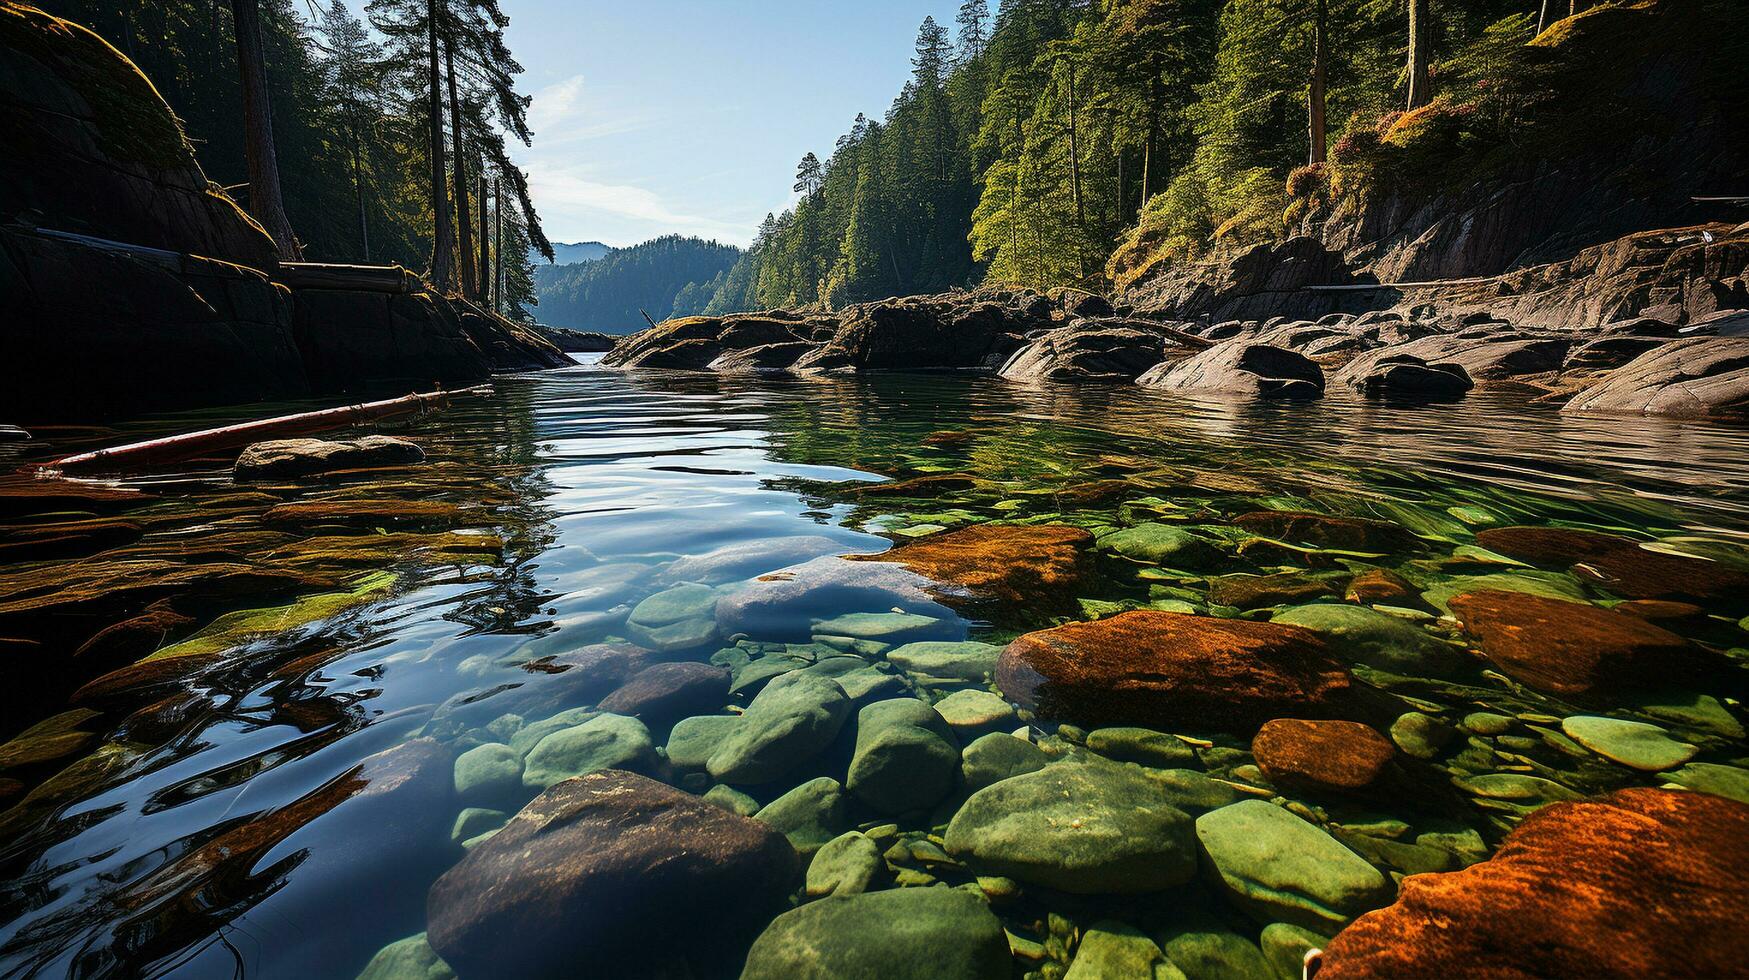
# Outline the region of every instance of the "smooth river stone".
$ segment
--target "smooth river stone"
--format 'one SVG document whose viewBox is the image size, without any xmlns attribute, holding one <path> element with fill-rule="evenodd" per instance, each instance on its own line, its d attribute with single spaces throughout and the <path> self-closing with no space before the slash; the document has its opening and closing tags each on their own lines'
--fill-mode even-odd
<svg viewBox="0 0 1749 980">
<path fill-rule="evenodd" d="M 875 890 L 886 879 L 887 871 L 880 847 L 866 835 L 856 831 L 850 831 L 830 841 L 815 854 L 806 872 L 806 896 L 816 898 L 831 895 L 845 896 Z"/>
<path fill-rule="evenodd" d="M 1181 528 L 1153 522 L 1148 522 L 1106 533 L 1097 538 L 1099 548 L 1127 559 L 1191 571 L 1205 570 L 1220 559 L 1220 553 L 1210 541 Z"/>
<path fill-rule="evenodd" d="M 834 778 L 822 776 L 808 781 L 790 790 L 758 811 L 755 818 L 784 834 L 798 853 L 808 857 L 846 830 L 846 794 L 843 786 Z"/>
<path fill-rule="evenodd" d="M 648 729 L 637 719 L 604 713 L 581 725 L 552 733 L 541 740 L 528 754 L 522 776 L 523 785 L 528 789 L 544 790 L 563 780 L 607 769 L 649 772 L 656 768 L 657 758 Z"/>
<path fill-rule="evenodd" d="M 1274 615 L 1270 621 L 1311 629 L 1321 634 L 1336 654 L 1349 660 L 1396 673 L 1436 677 L 1448 675 L 1467 659 L 1460 647 L 1440 640 L 1421 628 L 1398 617 L 1360 606 L 1334 603 L 1318 603 L 1288 608 Z"/>
<path fill-rule="evenodd" d="M 670 733 L 665 749 L 669 761 L 677 768 L 692 770 L 704 769 L 709 759 L 729 733 L 737 727 L 741 719 L 734 715 L 702 715 L 685 719 L 676 724 Z"/>
<path fill-rule="evenodd" d="M 881 813 L 895 814 L 924 809 L 935 805 L 953 789 L 960 760 L 959 745 L 950 728 L 933 706 L 914 698 L 901 698 L 869 704 L 858 713 L 856 740 L 845 784 L 852 794 Z"/>
<path fill-rule="evenodd" d="M 1596 753 L 1628 767 L 1649 772 L 1657 772 L 1675 768 L 1687 762 L 1699 751 L 1696 746 L 1674 739 L 1662 728 L 1647 723 L 1596 716 L 1572 716 L 1563 720 L 1561 727 L 1565 734 Z"/>
<path fill-rule="evenodd" d="M 1196 835 L 1216 886 L 1239 907 L 1263 922 L 1284 921 L 1321 932 L 1334 932 L 1356 916 L 1390 902 L 1393 892 L 1389 879 L 1326 832 L 1282 808 L 1261 800 L 1246 800 L 1202 815 L 1196 821 Z"/>
<path fill-rule="evenodd" d="M 454 782 L 457 795 L 464 803 L 485 802 L 499 802 L 517 795 L 521 788 L 524 765 L 522 757 L 510 746 L 502 743 L 489 743 L 474 747 L 458 756 L 454 769 Z"/>
<path fill-rule="evenodd" d="M 389 944 L 376 953 L 356 980 L 453 980 L 456 975 L 430 946 L 424 932 Z"/>
<path fill-rule="evenodd" d="M 1159 890 L 1186 882 L 1196 874 L 1196 852 L 1192 818 L 1171 805 L 1163 788 L 1137 771 L 1121 767 L 1062 763 L 995 783 L 973 794 L 951 821 L 945 838 L 948 852 L 983 873 L 1000 875 L 1077 894 L 1126 894 Z"/>
<path fill-rule="evenodd" d="M 975 740 L 963 749 L 961 763 L 961 778 L 966 791 L 973 792 L 1006 779 L 1042 769 L 1051 761 L 1051 757 L 1031 742 L 1005 733 L 991 733 Z"/>
<path fill-rule="evenodd" d="M 1121 922 L 1103 921 L 1090 926 L 1082 937 L 1064 980 L 1122 980 L 1126 978 L 1150 978 L 1154 980 L 1181 980 L 1183 973 L 1167 960 L 1166 955 L 1154 941 L 1135 927 Z"/>
<path fill-rule="evenodd" d="M 776 780 L 801 763 L 816 756 L 830 744 L 849 715 L 853 704 L 840 685 L 829 679 L 791 673 L 773 680 L 761 691 L 707 761 L 706 768 L 714 779 L 728 783 L 755 784 Z"/>
<path fill-rule="evenodd" d="M 1012 960 L 1003 926 L 982 900 L 961 890 L 943 887 L 908 887 L 816 901 L 778 916 L 752 946 L 740 980 L 841 980 L 878 977 L 884 980 L 1005 980 L 1013 975 Z"/>
<path fill-rule="evenodd" d="M 969 735 L 974 736 L 990 730 L 1004 730 L 1012 727 L 1017 719 L 1015 709 L 1000 696 L 985 690 L 968 689 L 955 692 L 934 705 L 935 709 L 957 735 L 964 737 Z"/>
<path fill-rule="evenodd" d="M 958 631 L 939 618 L 905 612 L 859 612 L 845 614 L 816 622 L 812 631 L 818 634 L 900 643 L 941 637 Z"/>
<path fill-rule="evenodd" d="M 887 652 L 886 659 L 906 672 L 930 678 L 977 683 L 987 682 L 994 672 L 1003 647 L 974 641 L 923 641 L 903 645 Z"/>
</svg>

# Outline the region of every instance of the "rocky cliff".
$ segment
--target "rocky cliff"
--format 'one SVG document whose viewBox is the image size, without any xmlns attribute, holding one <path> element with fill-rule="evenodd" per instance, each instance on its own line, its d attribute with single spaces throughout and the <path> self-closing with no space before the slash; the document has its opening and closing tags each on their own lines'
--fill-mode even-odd
<svg viewBox="0 0 1749 980">
<path fill-rule="evenodd" d="M 521 370 L 569 363 L 552 345 L 525 328 L 427 289 L 411 276 L 395 287 L 348 288 L 344 275 L 315 285 L 281 271 L 271 239 L 223 190 L 208 182 L 168 105 L 129 60 L 89 30 L 32 8 L 0 3 L 0 125 L 9 134 L 0 172 L 0 414 L 17 421 L 99 420 L 150 411 L 259 400 L 420 389 L 479 381 L 495 370 Z"/>
</svg>

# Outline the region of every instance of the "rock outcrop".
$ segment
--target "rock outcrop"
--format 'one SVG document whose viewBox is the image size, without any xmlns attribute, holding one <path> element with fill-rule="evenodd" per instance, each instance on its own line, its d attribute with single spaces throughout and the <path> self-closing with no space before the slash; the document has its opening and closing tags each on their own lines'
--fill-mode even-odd
<svg viewBox="0 0 1749 980">
<path fill-rule="evenodd" d="M 1316 363 L 1297 352 L 1266 344 L 1230 339 L 1188 359 L 1156 365 L 1136 379 L 1140 386 L 1164 390 L 1213 392 L 1271 398 L 1319 398 L 1324 392 L 1324 375 Z"/>
<path fill-rule="evenodd" d="M 1675 341 L 1652 349 L 1612 372 L 1598 385 L 1580 393 L 1561 409 L 1566 413 L 1651 414 L 1692 418 L 1749 418 L 1749 337 L 1706 337 Z"/>
</svg>

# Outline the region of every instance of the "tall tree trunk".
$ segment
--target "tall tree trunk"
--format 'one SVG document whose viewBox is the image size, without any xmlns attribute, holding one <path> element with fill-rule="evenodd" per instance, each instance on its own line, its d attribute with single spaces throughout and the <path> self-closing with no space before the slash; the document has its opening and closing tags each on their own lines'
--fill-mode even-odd
<svg viewBox="0 0 1749 980">
<path fill-rule="evenodd" d="M 499 180 L 495 177 L 493 181 L 493 195 L 498 204 L 494 212 L 494 279 L 493 298 L 494 308 L 507 316 L 509 311 L 508 305 L 503 302 L 504 261 L 502 206 L 503 197 Z"/>
<path fill-rule="evenodd" d="M 1548 27 L 1552 4 L 1555 0 L 1542 0 L 1539 11 L 1536 29 L 1538 36 Z"/>
<path fill-rule="evenodd" d="M 1159 126 L 1160 74 L 1157 58 L 1151 60 L 1148 105 L 1148 122 L 1143 155 L 1141 196 L 1138 212 L 1145 211 L 1147 204 L 1155 189 L 1152 179 L 1154 164 L 1154 158 Z"/>
<path fill-rule="evenodd" d="M 1067 87 L 1069 119 L 1071 186 L 1076 219 L 1076 253 L 1079 277 L 1086 278 L 1085 259 L 1081 247 L 1082 235 L 1086 226 L 1082 190 L 1081 170 L 1079 157 L 1076 94 L 1075 83 L 1076 79 L 1075 64 L 1071 59 L 1068 63 Z"/>
<path fill-rule="evenodd" d="M 1409 0 L 1408 96 L 1406 109 L 1413 110 L 1428 104 L 1432 98 L 1429 70 L 1432 22 L 1430 12 L 1431 0 Z"/>
<path fill-rule="evenodd" d="M 1327 159 L 1326 87 L 1328 58 L 1327 43 L 1327 0 L 1317 0 L 1315 11 L 1314 38 L 1314 63 L 1308 98 L 1309 164 L 1324 164 Z"/>
<path fill-rule="evenodd" d="M 370 260 L 370 249 L 366 211 L 364 181 L 362 172 L 361 153 L 361 139 L 356 118 L 352 128 L 352 156 L 354 172 L 355 190 L 359 229 L 362 247 L 363 259 L 367 264 Z"/>
<path fill-rule="evenodd" d="M 1024 138 L 1019 104 L 1015 104 L 1015 142 L 1016 154 L 1010 208 L 1010 250 L 1017 252 L 1019 230 L 1021 219 L 1019 207 L 1019 201 L 1021 185 L 1021 170 L 1024 158 Z M 1018 264 L 1018 254 L 1015 260 Z"/>
<path fill-rule="evenodd" d="M 274 141 L 259 14 L 259 0 L 232 0 L 243 101 L 247 166 L 250 184 L 248 198 L 251 212 L 273 238 L 282 260 L 297 261 L 303 258 L 283 205 Z"/>
<path fill-rule="evenodd" d="M 427 0 L 428 38 L 428 102 L 427 109 L 429 133 L 430 187 L 434 233 L 431 267 L 432 284 L 441 293 L 450 289 L 452 276 L 452 230 L 446 183 L 447 179 L 443 133 L 442 76 L 439 63 L 439 0 Z"/>
<path fill-rule="evenodd" d="M 461 289 L 463 295 L 471 299 L 477 295 L 477 280 L 475 276 L 475 258 L 472 240 L 469 185 L 465 165 L 463 121 L 460 112 L 457 82 L 453 60 L 453 38 L 447 36 L 444 41 L 449 105 L 450 105 L 455 194 L 459 235 L 458 250 L 460 257 Z"/>
<path fill-rule="evenodd" d="M 482 306 L 490 302 L 491 283 L 488 273 L 491 257 L 491 245 L 488 224 L 491 203 L 485 169 L 483 162 L 476 161 L 478 174 L 478 196 L 480 209 L 479 224 L 479 259 L 477 267 Z"/>
</svg>

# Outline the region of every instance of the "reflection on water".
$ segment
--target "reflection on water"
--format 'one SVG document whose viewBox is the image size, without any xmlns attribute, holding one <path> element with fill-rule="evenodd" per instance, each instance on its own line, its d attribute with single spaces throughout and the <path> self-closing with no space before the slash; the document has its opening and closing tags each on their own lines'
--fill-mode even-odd
<svg viewBox="0 0 1749 980">
<path fill-rule="evenodd" d="M 660 593 L 683 607 L 690 582 L 712 603 L 746 580 L 828 555 L 884 550 L 889 539 L 996 518 L 1125 524 L 1161 516 L 1210 522 L 1248 509 L 1293 509 L 1385 518 L 1458 546 L 1488 525 L 1565 523 L 1650 534 L 1708 556 L 1749 534 L 1749 430 L 1649 420 L 1570 418 L 1508 398 L 1477 395 L 1453 406 L 1391 407 L 1332 399 L 1313 405 L 1188 400 L 1132 388 L 1030 388 L 961 375 L 767 380 L 705 375 L 624 375 L 587 368 L 497 381 L 498 393 L 406 424 L 431 461 L 415 471 L 345 477 L 301 487 L 238 489 L 215 467 L 127 481 L 159 498 L 126 518 L 141 529 L 129 560 L 271 569 L 308 580 L 251 595 L 162 591 L 188 621 L 167 628 L 164 643 L 207 639 L 79 704 L 77 749 L 19 767 L 4 821 L 0 954 L 9 973 L 351 976 L 384 944 L 424 930 L 427 886 L 459 857 L 450 763 L 457 751 L 597 700 L 605 694 L 576 651 L 631 638 L 667 658 L 703 659 L 737 641 L 805 643 L 819 620 L 872 609 L 856 583 L 827 583 L 738 634 L 694 609 L 627 620 L 642 600 Z M 105 604 L 118 585 L 97 576 L 61 634 L 0 595 L 0 638 L 49 659 L 162 595 Z M 271 508 L 306 499 L 454 504 L 433 527 L 386 517 L 290 523 Z M 39 719 L 60 717 L 73 688 L 131 659 L 57 681 L 65 666 L 45 658 L 12 696 L 7 738 Z M 943 500 L 892 499 L 850 492 L 857 481 L 956 474 L 988 487 Z M 15 591 L 109 573 L 102 551 L 20 565 Z M 930 637 L 1009 639 L 1021 626 L 964 620 L 919 593 L 913 612 L 933 616 Z M 66 431 L 27 451 L 43 453 L 104 435 Z M 221 613 L 264 609 L 263 617 L 213 631 Z M 1134 600 L 1147 585 L 1117 582 L 1105 600 Z M 139 427 L 186 428 L 188 416 Z"/>
</svg>

